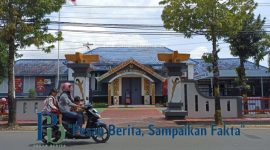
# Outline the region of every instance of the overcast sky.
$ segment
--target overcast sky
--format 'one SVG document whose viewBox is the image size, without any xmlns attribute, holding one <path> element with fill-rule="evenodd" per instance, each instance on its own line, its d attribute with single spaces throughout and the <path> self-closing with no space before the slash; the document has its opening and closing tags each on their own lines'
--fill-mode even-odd
<svg viewBox="0 0 270 150">
<path fill-rule="evenodd" d="M 165 29 L 159 27 L 146 29 L 134 30 L 105 28 L 101 26 L 89 27 L 61 25 L 60 29 L 62 29 L 64 40 L 60 42 L 60 58 L 64 58 L 64 54 L 68 53 L 85 52 L 89 50 L 88 48 L 93 49 L 97 47 L 112 46 L 162 46 L 185 53 L 190 53 L 192 58 L 200 58 L 203 53 L 211 51 L 211 42 L 207 41 L 204 36 L 195 36 L 189 39 L 185 38 L 180 34 L 160 35 L 123 34 L 119 32 L 158 32 L 165 31 Z M 154 6 L 158 6 L 159 0 L 83 0 L 77 0 L 77 5 L 73 5 L 70 1 L 60 10 L 60 21 L 64 22 L 98 24 L 142 24 L 147 25 L 162 26 L 161 14 L 162 12 L 162 7 L 152 7 Z M 25 59 L 34 58 L 42 58 L 57 59 L 57 42 L 55 45 L 56 48 L 49 54 L 44 53 L 32 46 L 18 52 L 25 55 L 21 58 Z M 256 14 L 261 14 L 261 16 L 267 18 L 266 24 L 270 24 L 270 4 L 268 0 L 254 0 L 259 3 Z M 220 58 L 229 58 L 231 57 L 228 45 L 222 41 L 219 41 L 219 47 L 221 51 L 219 54 Z M 50 20 L 58 21 L 58 13 L 55 13 L 48 16 L 52 19 Z M 267 57 L 265 60 L 261 62 L 262 65 L 267 66 Z M 57 29 L 58 25 L 51 25 L 50 29 Z M 89 47 L 83 46 L 87 43 L 94 44 Z M 98 6 L 118 6 L 116 7 L 96 7 Z M 103 32 L 113 32 L 113 34 L 106 34 Z M 133 6 L 131 7 L 118 7 L 120 6 Z M 54 33 L 57 31 L 50 31 Z"/>
</svg>

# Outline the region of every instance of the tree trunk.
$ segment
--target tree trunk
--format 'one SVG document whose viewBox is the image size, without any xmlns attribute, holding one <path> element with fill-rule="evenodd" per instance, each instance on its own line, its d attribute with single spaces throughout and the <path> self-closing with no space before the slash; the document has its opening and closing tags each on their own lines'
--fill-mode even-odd
<svg viewBox="0 0 270 150">
<path fill-rule="evenodd" d="M 212 63 L 213 79 L 213 84 L 215 103 L 215 112 L 214 119 L 215 117 L 215 122 L 217 125 L 221 125 L 223 124 L 222 119 L 221 113 L 220 98 L 219 80 L 219 76 L 218 59 L 217 41 L 217 38 L 214 32 L 213 31 L 212 38 L 212 48 L 213 46 L 212 55 L 213 59 Z"/>
<path fill-rule="evenodd" d="M 9 41 L 9 45 L 8 68 L 8 106 L 9 110 L 8 119 L 8 123 L 9 127 L 14 128 L 16 125 L 16 102 L 15 95 L 14 78 L 14 66 L 15 50 L 14 39 L 12 39 Z"/>
<path fill-rule="evenodd" d="M 248 102 L 246 101 L 247 99 L 247 85 L 246 80 L 245 67 L 244 65 L 245 61 L 244 59 L 240 57 L 240 65 L 238 69 L 240 69 L 236 72 L 238 73 L 239 81 L 241 89 L 241 95 L 243 96 L 244 102 L 244 110 L 249 110 L 248 109 Z M 246 111 L 243 113 L 247 114 L 247 112 Z"/>
</svg>

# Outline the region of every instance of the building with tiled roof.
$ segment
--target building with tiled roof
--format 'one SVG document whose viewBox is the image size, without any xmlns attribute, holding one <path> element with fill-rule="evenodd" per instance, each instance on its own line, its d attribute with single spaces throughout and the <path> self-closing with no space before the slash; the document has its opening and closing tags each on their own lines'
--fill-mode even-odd
<svg viewBox="0 0 270 150">
<path fill-rule="evenodd" d="M 120 104 L 124 104 L 127 98 L 131 99 L 131 104 L 148 104 L 153 103 L 152 99 L 156 99 L 156 102 L 161 101 L 166 96 L 166 92 L 164 92 L 163 83 L 166 78 L 166 75 L 163 69 L 163 62 L 159 61 L 157 57 L 157 53 L 172 53 L 172 50 L 165 47 L 100 47 L 84 53 L 87 54 L 95 54 L 100 56 L 100 61 L 90 65 L 91 69 L 90 81 L 89 85 L 91 90 L 91 94 L 94 99 L 105 102 L 107 102 L 108 92 L 111 92 L 112 99 L 118 99 Z M 34 89 L 39 97 L 47 96 L 49 90 L 55 86 L 57 71 L 57 59 L 21 59 L 16 61 L 15 68 L 15 72 L 16 78 L 15 82 L 16 88 L 16 95 L 24 97 L 28 95 L 29 89 Z M 257 66 L 248 60 L 245 64 L 247 77 L 249 78 L 248 83 L 250 84 L 251 88 L 248 94 L 251 96 L 268 96 L 269 92 L 270 75 L 268 72 L 268 68 L 261 66 Z M 187 79 L 196 80 L 198 82 L 201 92 L 208 96 L 212 96 L 212 73 L 209 73 L 207 69 L 211 64 L 205 62 L 201 59 L 190 59 L 185 62 L 189 65 L 189 70 L 183 77 Z M 219 60 L 221 95 L 239 95 L 239 89 L 235 81 L 236 76 L 235 68 L 239 66 L 239 58 L 227 58 Z M 69 81 L 73 83 L 72 70 L 66 67 L 67 61 L 61 58 L 60 63 L 60 82 Z M 0 86 L 0 96 L 6 95 L 7 91 L 7 79 Z M 112 91 L 108 91 L 108 86 L 112 87 L 113 91 Z"/>
</svg>

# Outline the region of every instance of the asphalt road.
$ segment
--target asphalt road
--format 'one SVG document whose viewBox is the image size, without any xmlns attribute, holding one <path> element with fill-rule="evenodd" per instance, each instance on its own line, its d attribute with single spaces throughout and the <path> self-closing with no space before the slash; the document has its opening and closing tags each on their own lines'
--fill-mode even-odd
<svg viewBox="0 0 270 150">
<path fill-rule="evenodd" d="M 108 142 L 103 144 L 97 144 L 92 140 L 66 140 L 62 143 L 64 147 L 46 147 L 40 142 L 36 140 L 36 132 L 24 131 L 20 131 L 8 132 L 6 131 L 0 132 L 0 150 L 43 150 L 47 149 L 54 150 L 71 150 L 75 149 L 80 150 L 142 150 L 205 150 L 231 150 L 229 149 L 238 150 L 270 150 L 270 129 L 241 129 L 241 136 L 233 136 L 221 137 L 208 135 L 206 136 L 199 136 L 195 137 L 189 136 L 176 137 L 173 139 L 167 136 L 152 136 L 146 135 L 142 137 L 118 136 L 112 136 Z"/>
</svg>

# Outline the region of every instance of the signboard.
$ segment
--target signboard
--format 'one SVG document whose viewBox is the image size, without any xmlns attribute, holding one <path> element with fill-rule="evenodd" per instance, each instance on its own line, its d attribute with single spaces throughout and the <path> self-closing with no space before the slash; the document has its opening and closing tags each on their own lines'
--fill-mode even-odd
<svg viewBox="0 0 270 150">
<path fill-rule="evenodd" d="M 15 92 L 17 93 L 21 93 L 23 90 L 23 78 L 21 77 L 15 77 Z"/>
<path fill-rule="evenodd" d="M 36 77 L 36 92 L 45 92 L 44 79 L 44 77 Z"/>
<path fill-rule="evenodd" d="M 52 83 L 51 80 L 52 79 L 44 79 L 44 84 L 49 85 Z"/>
</svg>

